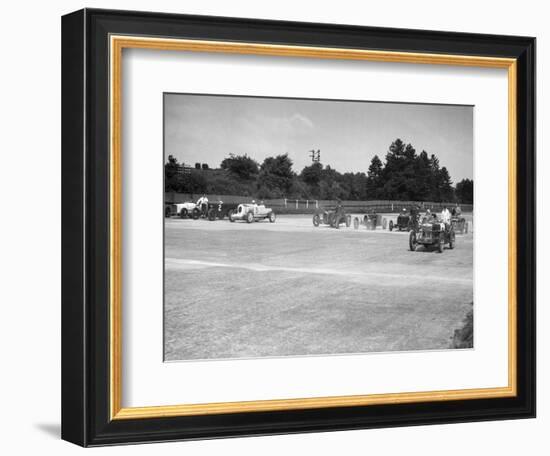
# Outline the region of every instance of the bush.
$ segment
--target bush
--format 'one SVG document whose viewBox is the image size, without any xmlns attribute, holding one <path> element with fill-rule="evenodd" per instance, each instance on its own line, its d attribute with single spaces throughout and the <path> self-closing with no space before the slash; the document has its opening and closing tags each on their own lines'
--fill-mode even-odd
<svg viewBox="0 0 550 456">
<path fill-rule="evenodd" d="M 473 348 L 473 307 L 467 314 L 463 321 L 463 326 L 460 328 L 455 330 L 453 335 L 451 344 L 451 348 Z"/>
</svg>

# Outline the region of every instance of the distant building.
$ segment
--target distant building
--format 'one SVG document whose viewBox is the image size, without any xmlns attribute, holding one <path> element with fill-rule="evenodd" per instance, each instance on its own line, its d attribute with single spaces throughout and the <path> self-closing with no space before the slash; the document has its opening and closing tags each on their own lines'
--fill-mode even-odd
<svg viewBox="0 0 550 456">
<path fill-rule="evenodd" d="M 180 174 L 188 174 L 191 172 L 192 168 L 184 164 L 178 164 L 177 167 L 177 173 Z"/>
<path fill-rule="evenodd" d="M 203 170 L 203 171 L 207 171 L 210 169 L 208 164 L 206 163 L 200 164 L 202 163 L 196 163 L 194 167 L 192 167 L 184 163 L 177 165 L 177 173 L 180 174 L 190 174 L 193 169 L 198 171 Z"/>
</svg>

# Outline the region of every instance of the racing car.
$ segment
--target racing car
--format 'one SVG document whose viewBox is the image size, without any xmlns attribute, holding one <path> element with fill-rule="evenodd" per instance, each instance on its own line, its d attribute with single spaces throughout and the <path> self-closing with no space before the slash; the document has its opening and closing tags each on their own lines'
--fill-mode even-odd
<svg viewBox="0 0 550 456">
<path fill-rule="evenodd" d="M 449 249 L 454 249 L 455 243 L 455 232 L 452 224 L 447 228 L 444 223 L 434 220 L 432 221 L 424 222 L 416 229 L 411 230 L 409 237 L 409 247 L 411 251 L 415 251 L 418 245 L 422 245 L 426 247 L 435 246 L 440 254 L 442 253 L 446 244 L 448 244 Z"/>
<path fill-rule="evenodd" d="M 365 226 L 367 230 L 375 230 L 377 225 L 378 218 L 378 214 L 377 214 L 373 212 L 364 215 L 362 221 L 360 221 L 359 217 L 354 217 L 353 223 L 354 227 L 354 229 L 358 229 L 360 225 L 361 224 Z"/>
<path fill-rule="evenodd" d="M 222 220 L 225 216 L 229 217 L 230 212 L 234 212 L 238 206 L 237 204 L 228 204 L 221 201 L 215 201 L 213 202 L 208 202 L 205 216 L 208 220 L 213 221 L 217 219 Z"/>
<path fill-rule="evenodd" d="M 238 220 L 243 220 L 249 223 L 256 222 L 267 219 L 272 223 L 274 223 L 276 219 L 276 213 L 270 208 L 266 208 L 265 205 L 252 203 L 253 204 L 239 204 L 236 209 L 229 210 L 228 215 L 230 222 L 234 222 Z"/>
<path fill-rule="evenodd" d="M 453 225 L 455 232 L 462 234 L 467 234 L 468 232 L 468 225 L 465 218 L 458 216 L 453 216 L 451 219 L 451 224 Z"/>
<path fill-rule="evenodd" d="M 167 205 L 165 208 L 165 216 L 170 217 L 175 215 L 184 218 L 191 217 L 194 219 L 198 219 L 202 213 L 195 203 L 191 202 L 185 202 L 183 203 L 178 203 Z"/>
<path fill-rule="evenodd" d="M 398 215 L 395 224 L 393 220 L 390 220 L 388 225 L 389 231 L 393 231 L 393 229 L 397 229 L 400 231 L 405 230 L 409 231 L 412 227 L 412 218 L 410 214 L 403 210 L 403 212 Z"/>
<path fill-rule="evenodd" d="M 341 223 L 345 223 L 348 228 L 351 224 L 351 215 L 347 214 L 343 208 L 332 210 L 325 210 L 317 211 L 313 216 L 312 222 L 315 227 L 317 227 L 321 224 L 329 225 L 331 227 L 339 229 Z"/>
</svg>

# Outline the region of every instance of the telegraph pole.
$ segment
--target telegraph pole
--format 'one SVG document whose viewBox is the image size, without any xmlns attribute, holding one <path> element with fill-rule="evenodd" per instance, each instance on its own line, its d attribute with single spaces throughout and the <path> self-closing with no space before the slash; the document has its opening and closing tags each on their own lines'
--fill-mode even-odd
<svg viewBox="0 0 550 456">
<path fill-rule="evenodd" d="M 320 149 L 316 150 L 313 149 L 308 152 L 310 152 L 309 156 L 311 157 L 312 161 L 312 163 L 319 163 L 320 161 Z"/>
</svg>

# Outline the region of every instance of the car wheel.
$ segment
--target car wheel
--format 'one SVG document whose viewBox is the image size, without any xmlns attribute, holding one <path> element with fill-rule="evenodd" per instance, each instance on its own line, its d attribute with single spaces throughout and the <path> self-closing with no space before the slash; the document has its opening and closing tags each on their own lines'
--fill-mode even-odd
<svg viewBox="0 0 550 456">
<path fill-rule="evenodd" d="M 207 214 L 207 217 L 209 221 L 215 221 L 216 217 L 216 211 L 214 209 L 210 209 Z"/>
<path fill-rule="evenodd" d="M 390 220 L 389 223 L 389 231 L 393 231 L 394 226 L 393 221 Z"/>
<path fill-rule="evenodd" d="M 274 212 L 270 212 L 268 218 L 270 223 L 274 223 L 276 220 L 276 214 Z"/>
<path fill-rule="evenodd" d="M 232 223 L 236 220 L 233 219 L 234 210 L 232 209 L 230 210 L 229 210 L 228 214 L 228 218 L 231 223 Z"/>
<path fill-rule="evenodd" d="M 347 215 L 345 219 L 346 227 L 350 227 L 351 223 L 351 215 Z"/>
<path fill-rule="evenodd" d="M 359 220 L 356 216 L 353 221 L 353 225 L 356 230 L 359 228 Z"/>
<path fill-rule="evenodd" d="M 248 212 L 246 216 L 246 219 L 247 223 L 251 223 L 254 222 L 254 216 L 252 212 Z"/>
<path fill-rule="evenodd" d="M 417 244 L 416 233 L 413 231 L 411 231 L 409 237 L 409 247 L 411 251 L 415 251 L 416 249 Z"/>
<path fill-rule="evenodd" d="M 382 229 L 384 229 L 385 230 L 387 226 L 387 221 L 384 217 L 382 220 Z"/>
<path fill-rule="evenodd" d="M 450 249 L 454 249 L 455 243 L 455 233 L 452 229 L 449 235 L 449 247 Z"/>
<path fill-rule="evenodd" d="M 200 215 L 201 215 L 201 211 L 199 209 L 195 208 L 192 213 L 192 218 L 195 220 L 199 219 Z"/>
<path fill-rule="evenodd" d="M 316 227 L 318 227 L 320 223 L 320 218 L 319 214 L 314 214 L 313 217 L 313 225 Z"/>
<path fill-rule="evenodd" d="M 183 208 L 180 212 L 180 218 L 186 218 L 188 215 L 188 210 L 185 208 Z"/>
</svg>

